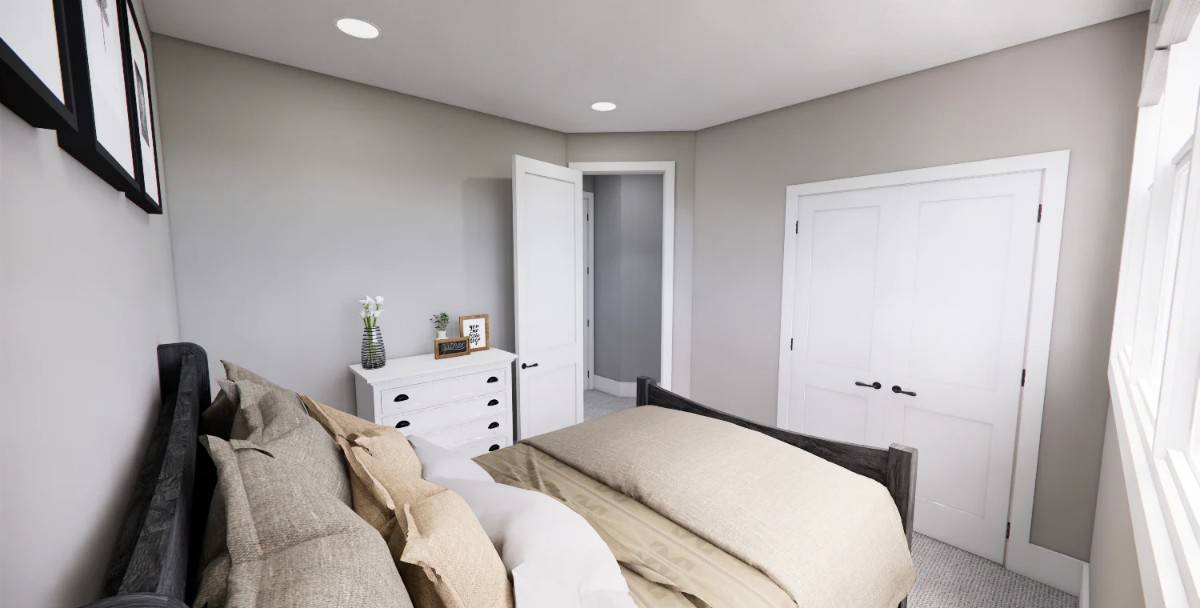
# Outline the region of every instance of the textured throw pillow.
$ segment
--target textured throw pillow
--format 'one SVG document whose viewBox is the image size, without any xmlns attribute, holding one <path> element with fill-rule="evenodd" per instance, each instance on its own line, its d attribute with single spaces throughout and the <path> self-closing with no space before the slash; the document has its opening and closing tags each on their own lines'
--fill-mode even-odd
<svg viewBox="0 0 1200 608">
<path fill-rule="evenodd" d="M 337 445 L 307 413 L 304 405 L 297 394 L 235 364 L 223 361 L 229 381 L 220 381 L 225 402 L 219 397 L 210 408 L 232 409 L 227 430 L 216 435 L 223 439 L 248 441 L 272 453 L 281 467 L 290 468 L 295 476 L 307 478 L 313 487 L 332 496 L 346 505 L 350 504 L 350 482 L 345 463 Z M 227 545 L 227 499 L 219 485 L 213 493 L 200 560 L 200 589 L 212 597 L 223 597 L 230 564 L 230 557 Z M 211 426 L 205 430 L 220 430 L 225 423 L 215 412 L 207 421 Z"/>
<path fill-rule="evenodd" d="M 222 568 L 227 584 L 217 587 L 202 585 L 194 606 L 225 606 L 229 608 L 412 608 L 412 603 L 390 557 L 387 545 L 372 528 L 335 497 L 324 491 L 311 477 L 296 475 L 294 469 L 274 457 L 270 451 L 247 441 L 203 437 L 201 441 L 217 466 L 219 491 L 225 498 L 228 557 Z"/>
<path fill-rule="evenodd" d="M 221 390 L 210 406 L 200 416 L 200 434 L 216 436 L 225 439 L 229 438 L 239 401 L 236 386 L 233 382 L 223 379 L 216 380 Z"/>
<path fill-rule="evenodd" d="M 414 476 L 409 459 L 415 462 L 415 454 L 404 435 L 395 429 L 380 427 L 349 436 L 346 441 L 351 470 L 367 489 L 367 500 L 355 503 L 355 510 L 369 522 L 381 513 L 386 517 L 377 528 L 387 541 L 397 566 L 416 604 L 420 606 L 455 608 L 509 608 L 514 604 L 505 566 L 491 541 L 465 501 L 456 493 L 420 478 L 419 465 Z"/>
<path fill-rule="evenodd" d="M 462 456 L 422 438 L 413 436 L 408 438 L 420 461 L 422 477 L 430 481 L 438 482 L 438 479 L 460 479 L 493 482 L 493 478 L 480 465 L 468 458 Z"/>
</svg>

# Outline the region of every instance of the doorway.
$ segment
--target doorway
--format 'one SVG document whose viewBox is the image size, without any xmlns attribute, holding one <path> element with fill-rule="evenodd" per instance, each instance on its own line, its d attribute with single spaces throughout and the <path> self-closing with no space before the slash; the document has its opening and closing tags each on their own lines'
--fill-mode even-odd
<svg viewBox="0 0 1200 608">
<path fill-rule="evenodd" d="M 671 379 L 674 209 L 674 162 L 570 163 L 570 168 L 582 171 L 584 177 L 585 239 L 585 318 L 584 341 L 585 381 L 585 417 L 595 417 L 634 405 L 637 376 L 651 376 L 667 387 Z"/>
</svg>

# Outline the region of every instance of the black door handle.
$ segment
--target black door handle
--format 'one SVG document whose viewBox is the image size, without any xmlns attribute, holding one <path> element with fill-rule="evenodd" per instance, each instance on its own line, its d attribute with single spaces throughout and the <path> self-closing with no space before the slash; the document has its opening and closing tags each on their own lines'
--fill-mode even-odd
<svg viewBox="0 0 1200 608">
<path fill-rule="evenodd" d="M 395 428 L 399 429 L 400 428 L 404 428 L 410 426 L 410 422 L 406 420 L 401 420 L 395 424 Z"/>
<path fill-rule="evenodd" d="M 870 384 L 859 381 L 856 381 L 855 384 L 857 386 L 875 389 L 875 390 L 879 390 L 882 386 L 880 382 L 876 381 Z"/>
<path fill-rule="evenodd" d="M 917 396 L 916 392 L 903 390 L 899 385 L 893 385 L 891 388 L 892 392 L 898 394 L 902 394 L 913 397 Z"/>
<path fill-rule="evenodd" d="M 488 425 L 488 429 L 494 429 L 499 427 L 501 423 L 494 421 Z"/>
<path fill-rule="evenodd" d="M 538 367 L 539 363 L 526 364 L 528 363 L 522 363 L 520 368 L 524 369 Z"/>
</svg>

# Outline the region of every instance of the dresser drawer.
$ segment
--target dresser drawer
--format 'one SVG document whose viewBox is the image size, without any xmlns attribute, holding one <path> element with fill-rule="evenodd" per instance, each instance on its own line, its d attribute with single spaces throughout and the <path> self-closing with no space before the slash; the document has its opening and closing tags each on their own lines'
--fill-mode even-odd
<svg viewBox="0 0 1200 608">
<path fill-rule="evenodd" d="M 510 436 L 505 436 L 498 435 L 479 438 L 467 442 L 452 449 L 456 454 L 467 457 L 472 458 L 476 456 L 507 447 L 512 444 Z"/>
<path fill-rule="evenodd" d="M 483 417 L 501 418 L 510 419 L 509 394 L 505 392 L 490 393 L 422 409 L 411 411 L 407 408 L 385 408 L 385 413 L 380 423 L 387 426 L 393 426 L 407 434 L 418 434 L 436 431 L 445 427 L 456 426 Z"/>
<path fill-rule="evenodd" d="M 400 412 L 416 410 L 473 396 L 497 392 L 509 393 L 506 369 L 497 368 L 474 373 L 399 387 L 381 389 L 381 412 L 384 417 L 399 415 Z"/>
<path fill-rule="evenodd" d="M 419 436 L 437 445 L 453 450 L 460 446 L 485 437 L 512 437 L 511 414 L 507 408 L 491 415 L 462 422 L 450 427 L 421 431 L 415 431 L 410 434 Z"/>
</svg>

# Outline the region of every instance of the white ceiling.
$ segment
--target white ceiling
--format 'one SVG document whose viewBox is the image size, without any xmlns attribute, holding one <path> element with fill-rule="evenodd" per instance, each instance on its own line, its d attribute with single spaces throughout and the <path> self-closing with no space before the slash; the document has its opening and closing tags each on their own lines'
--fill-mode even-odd
<svg viewBox="0 0 1200 608">
<path fill-rule="evenodd" d="M 702 128 L 1146 10 L 1150 0 L 616 0 L 584 2 L 572 0 L 144 0 L 150 25 L 155 32 L 565 132 L 692 130 Z M 340 34 L 333 22 L 344 15 L 362 18 L 381 26 L 382 36 L 369 42 Z M 589 110 L 591 102 L 615 101 L 618 110 L 604 114 Z"/>
</svg>

